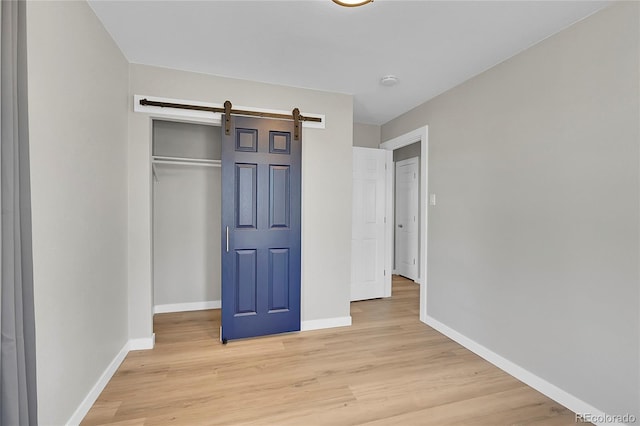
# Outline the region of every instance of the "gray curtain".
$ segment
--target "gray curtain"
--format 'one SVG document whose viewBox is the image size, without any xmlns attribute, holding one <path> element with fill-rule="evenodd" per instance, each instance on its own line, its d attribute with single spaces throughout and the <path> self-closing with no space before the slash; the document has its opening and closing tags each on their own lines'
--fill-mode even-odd
<svg viewBox="0 0 640 426">
<path fill-rule="evenodd" d="M 32 262 L 30 189 L 27 105 L 26 29 L 26 5 L 24 1 L 2 0 L 0 12 L 0 70 L 0 127 L 0 206 L 1 212 L 0 235 L 0 392 L 0 426 L 37 425 L 34 304 Z"/>
</svg>

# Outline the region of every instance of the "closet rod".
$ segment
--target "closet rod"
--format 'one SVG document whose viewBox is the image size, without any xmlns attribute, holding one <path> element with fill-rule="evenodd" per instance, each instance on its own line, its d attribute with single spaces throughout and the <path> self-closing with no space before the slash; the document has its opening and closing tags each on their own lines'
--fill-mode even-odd
<svg viewBox="0 0 640 426">
<path fill-rule="evenodd" d="M 196 166 L 213 167 L 221 167 L 221 163 L 206 162 L 188 161 L 184 161 L 162 160 L 152 160 L 153 164 L 161 164 L 184 165 Z"/>
<path fill-rule="evenodd" d="M 147 106 L 152 106 L 192 110 L 205 111 L 225 114 L 225 108 L 186 104 L 154 101 L 150 101 L 145 98 L 140 100 L 140 105 Z M 230 109 L 230 114 L 269 118 L 295 120 L 292 114 L 284 114 L 264 112 L 234 109 Z M 308 117 L 300 115 L 298 117 L 299 121 L 322 122 L 322 119 L 318 117 Z"/>
<path fill-rule="evenodd" d="M 170 161 L 174 162 L 176 161 L 189 162 L 212 163 L 220 163 L 221 160 L 201 158 L 183 157 L 179 157 L 159 155 L 153 155 L 152 160 Z"/>
</svg>

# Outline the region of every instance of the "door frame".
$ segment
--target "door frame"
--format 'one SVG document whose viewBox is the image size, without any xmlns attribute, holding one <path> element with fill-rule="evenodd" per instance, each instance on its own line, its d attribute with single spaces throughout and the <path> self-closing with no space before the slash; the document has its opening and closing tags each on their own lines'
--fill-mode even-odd
<svg viewBox="0 0 640 426">
<path fill-rule="evenodd" d="M 144 313 L 139 317 L 145 319 L 145 324 L 139 326 L 148 330 L 149 336 L 131 339 L 132 345 L 130 349 L 137 350 L 153 349 L 155 345 L 155 334 L 153 330 L 154 305 L 153 298 L 153 217 L 153 180 L 152 157 L 153 120 L 170 121 L 218 126 L 222 125 L 221 114 L 198 111 L 140 105 L 140 100 L 144 98 L 154 101 L 192 104 L 210 107 L 218 107 L 222 105 L 189 99 L 170 98 L 154 96 L 134 94 L 133 112 L 146 114 L 147 135 L 145 148 L 147 152 L 147 188 L 145 192 L 147 196 L 147 212 L 145 216 L 145 225 L 148 230 L 149 237 L 145 240 L 144 261 L 141 268 L 146 270 L 149 275 L 141 278 L 144 282 L 143 287 L 137 287 L 136 292 L 143 292 L 143 301 L 136 303 L 137 309 L 143 309 Z M 301 200 L 301 297 L 304 302 L 305 287 L 305 210 L 304 195 L 305 181 L 303 172 L 301 180 L 302 199 Z M 320 118 L 321 122 L 301 121 L 301 133 L 304 141 L 306 128 L 321 129 L 326 129 L 326 115 L 302 110 L 301 115 Z M 338 326 L 351 325 L 349 316 L 349 324 L 335 321 L 326 326 L 324 320 L 311 320 L 301 321 L 301 331 Z M 238 105 L 237 107 L 249 111 L 289 114 L 291 112 L 277 109 Z M 304 315 L 304 303 L 301 304 L 301 319 Z M 302 155 L 304 167 L 304 146 L 302 146 Z M 133 305 L 129 303 L 129 312 Z M 128 326 L 131 327 L 131 319 Z"/>
<path fill-rule="evenodd" d="M 418 281 L 420 284 L 420 321 L 426 323 L 427 317 L 427 291 L 428 287 L 427 278 L 427 249 L 428 217 L 428 202 L 429 198 L 428 183 L 428 126 L 424 126 L 384 142 L 378 146 L 382 149 L 392 151 L 417 142 L 421 142 L 420 167 L 420 251 L 420 263 L 418 273 Z M 385 239 L 387 246 L 386 248 L 388 253 L 393 253 L 394 249 L 393 244 L 389 243 L 393 238 L 393 232 L 394 220 L 388 220 L 386 224 Z M 394 184 L 392 175 L 393 171 L 388 170 L 387 177 L 387 191 L 390 191 Z M 387 211 L 393 208 L 393 198 L 387 197 Z M 391 262 L 388 259 L 387 270 L 392 270 Z M 387 258 L 392 259 L 393 255 Z"/>
</svg>

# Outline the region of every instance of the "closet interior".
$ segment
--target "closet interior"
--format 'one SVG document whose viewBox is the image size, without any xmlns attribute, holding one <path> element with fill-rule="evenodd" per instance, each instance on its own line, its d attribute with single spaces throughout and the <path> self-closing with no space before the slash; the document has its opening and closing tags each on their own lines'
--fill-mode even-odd
<svg viewBox="0 0 640 426">
<path fill-rule="evenodd" d="M 153 283 L 154 313 L 219 308 L 221 296 L 221 147 L 221 127 L 190 123 L 154 120 L 152 136 L 153 226 Z"/>
</svg>

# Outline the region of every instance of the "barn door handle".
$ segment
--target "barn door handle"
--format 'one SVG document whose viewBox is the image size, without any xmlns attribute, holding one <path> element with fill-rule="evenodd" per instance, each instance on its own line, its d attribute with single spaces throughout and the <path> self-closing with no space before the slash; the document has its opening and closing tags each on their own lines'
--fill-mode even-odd
<svg viewBox="0 0 640 426">
<path fill-rule="evenodd" d="M 229 250 L 229 228 L 227 225 L 226 230 L 226 251 L 228 254 Z"/>
</svg>

